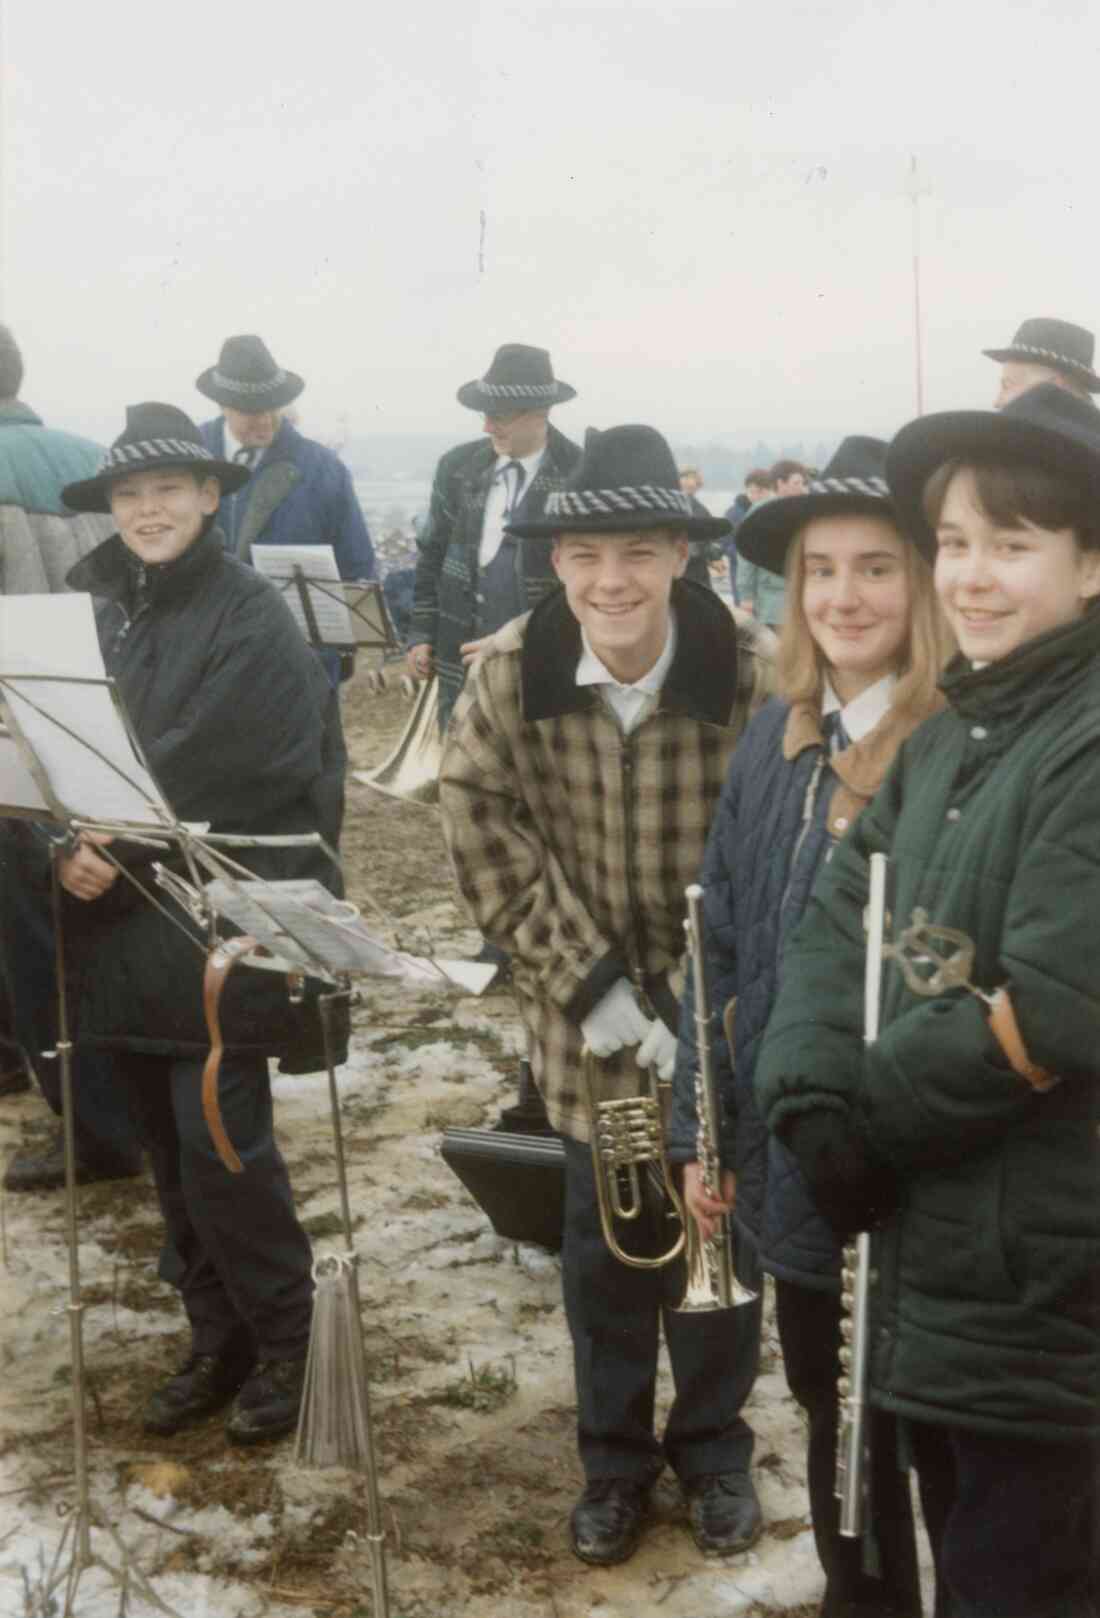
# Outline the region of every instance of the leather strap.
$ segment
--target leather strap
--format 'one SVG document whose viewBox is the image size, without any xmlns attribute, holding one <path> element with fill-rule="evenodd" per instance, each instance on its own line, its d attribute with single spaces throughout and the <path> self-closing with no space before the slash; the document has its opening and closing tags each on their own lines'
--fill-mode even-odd
<svg viewBox="0 0 1100 1618">
<path fill-rule="evenodd" d="M 1048 1091 L 1060 1082 L 1059 1077 L 1033 1063 L 1029 1057 L 1008 990 L 1002 986 L 989 997 L 989 1025 L 1012 1069 L 1038 1092 Z"/>
<path fill-rule="evenodd" d="M 231 1173 L 243 1173 L 243 1166 L 226 1133 L 219 1106 L 218 1085 L 221 1061 L 224 1050 L 218 1013 L 220 999 L 225 981 L 235 964 L 263 946 L 251 935 L 241 935 L 221 942 L 208 954 L 203 981 L 203 1008 L 211 1045 L 202 1076 L 201 1099 L 203 1114 L 219 1157 Z"/>
</svg>

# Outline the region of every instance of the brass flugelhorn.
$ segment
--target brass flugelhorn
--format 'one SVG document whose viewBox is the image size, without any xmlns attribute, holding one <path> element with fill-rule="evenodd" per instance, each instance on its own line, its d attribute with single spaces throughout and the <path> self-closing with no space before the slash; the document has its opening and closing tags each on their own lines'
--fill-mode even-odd
<svg viewBox="0 0 1100 1618">
<path fill-rule="evenodd" d="M 439 796 L 438 777 L 442 754 L 442 746 L 438 721 L 438 681 L 433 677 L 420 685 L 413 710 L 398 743 L 387 759 L 373 770 L 354 772 L 356 780 L 386 795 L 425 805 L 436 805 Z"/>
<path fill-rule="evenodd" d="M 719 1110 L 711 1047 L 711 1017 L 705 970 L 703 919 L 703 889 L 695 883 L 686 889 L 687 916 L 684 924 L 693 975 L 695 1036 L 697 1060 L 695 1087 L 698 1125 L 696 1150 L 704 1188 L 710 1196 L 720 1196 L 721 1166 L 718 1152 Z M 687 1282 L 683 1299 L 676 1309 L 680 1312 L 706 1312 L 754 1302 L 758 1294 L 744 1286 L 737 1277 L 735 1263 L 735 1236 L 729 1214 L 721 1215 L 715 1234 L 708 1240 L 703 1240 L 693 1215 L 685 1215 L 685 1251 Z"/>
<path fill-rule="evenodd" d="M 590 1144 L 600 1219 L 604 1238 L 614 1257 L 630 1267 L 653 1270 L 673 1262 L 684 1251 L 687 1225 L 682 1202 L 667 1161 L 662 1106 L 656 1078 L 648 1094 L 598 1101 L 594 1076 L 595 1058 L 586 1046 L 582 1053 L 582 1074 L 589 1120 Z M 629 1223 L 639 1218 L 645 1206 L 645 1175 L 663 1202 L 671 1203 L 671 1215 L 680 1221 L 679 1233 L 667 1251 L 651 1258 L 627 1254 L 615 1234 L 614 1219 Z"/>
</svg>

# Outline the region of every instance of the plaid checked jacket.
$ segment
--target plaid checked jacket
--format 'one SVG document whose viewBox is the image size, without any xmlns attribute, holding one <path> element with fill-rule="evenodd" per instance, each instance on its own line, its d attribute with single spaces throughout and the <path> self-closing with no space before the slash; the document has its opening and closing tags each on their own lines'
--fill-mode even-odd
<svg viewBox="0 0 1100 1618">
<path fill-rule="evenodd" d="M 441 458 L 434 477 L 427 524 L 419 537 L 412 612 L 406 644 L 431 644 L 438 676 L 440 728 L 444 731 L 466 675 L 459 648 L 478 634 L 478 559 L 485 507 L 497 458 L 488 436 L 448 452 Z M 520 509 L 538 510 L 547 493 L 561 489 L 579 459 L 581 449 L 550 426 L 546 451 L 535 477 L 520 502 Z M 522 600 L 531 608 L 557 584 L 550 562 L 550 541 L 525 541 L 515 548 Z"/>
<path fill-rule="evenodd" d="M 770 670 L 753 624 L 737 622 L 718 596 L 682 579 L 672 589 L 678 628 L 677 650 L 666 681 L 628 737 L 599 693 L 574 682 L 581 649 L 580 628 L 560 590 L 498 632 L 474 666 L 447 736 L 440 777 L 444 830 L 460 889 L 484 937 L 510 951 L 519 1010 L 530 1038 L 532 1065 L 554 1127 L 577 1140 L 588 1139 L 588 1117 L 580 1084 L 581 1022 L 618 977 L 628 975 L 672 1030 L 676 1030 L 686 886 L 698 876 L 710 821 L 736 740 L 770 689 Z M 649 1084 L 628 1050 L 599 1064 L 601 1098 L 633 1095 Z"/>
</svg>

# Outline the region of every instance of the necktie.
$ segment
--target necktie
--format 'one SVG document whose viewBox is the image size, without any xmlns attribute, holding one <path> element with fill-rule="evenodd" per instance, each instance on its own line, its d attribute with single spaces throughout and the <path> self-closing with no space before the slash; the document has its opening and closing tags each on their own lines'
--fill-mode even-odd
<svg viewBox="0 0 1100 1618">
<path fill-rule="evenodd" d="M 843 725 L 842 710 L 836 709 L 823 716 L 821 726 L 823 741 L 830 754 L 838 753 L 851 745 L 851 739 Z"/>
<path fill-rule="evenodd" d="M 239 448 L 235 453 L 233 462 L 245 465 L 249 470 L 253 467 L 259 452 L 257 450 L 248 448 Z"/>
<path fill-rule="evenodd" d="M 510 518 L 519 502 L 526 475 L 525 469 L 519 461 L 512 459 L 507 462 L 500 472 L 500 477 L 505 478 L 510 472 L 515 475 L 508 481 L 508 495 L 504 513 L 505 523 Z"/>
</svg>

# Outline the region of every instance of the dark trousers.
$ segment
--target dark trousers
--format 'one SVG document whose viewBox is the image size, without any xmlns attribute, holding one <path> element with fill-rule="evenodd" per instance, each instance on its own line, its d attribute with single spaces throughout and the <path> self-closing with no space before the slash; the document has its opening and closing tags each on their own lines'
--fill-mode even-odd
<svg viewBox="0 0 1100 1618">
<path fill-rule="evenodd" d="M 655 1478 L 666 1460 L 684 1483 L 705 1474 L 749 1470 L 754 1434 L 739 1413 L 753 1385 L 758 1365 L 761 1301 L 732 1309 L 687 1316 L 673 1311 L 685 1288 L 682 1260 L 652 1272 L 630 1268 L 612 1255 L 602 1235 L 589 1146 L 565 1138 L 565 1211 L 562 1258 L 564 1304 L 574 1347 L 579 1453 L 587 1480 L 606 1477 Z M 647 1199 L 646 1213 L 636 1224 L 615 1226 L 623 1247 L 636 1256 L 668 1250 L 679 1227 L 667 1219 L 655 1196 Z M 661 1443 L 653 1433 L 659 1333 L 663 1324 L 676 1393 Z M 742 1276 L 755 1287 L 759 1277 Z"/>
<path fill-rule="evenodd" d="M 60 1062 L 43 1059 L 42 1052 L 53 1048 L 57 1039 L 57 984 L 47 848 L 36 828 L 8 821 L 0 823 L 0 966 L 9 1003 L 11 1035 L 28 1057 L 46 1101 L 56 1115 L 62 1114 Z M 74 1053 L 73 1074 L 74 1131 L 78 1155 L 89 1164 L 127 1174 L 140 1169 L 141 1153 L 130 1117 L 125 1089 L 116 1076 L 114 1055 L 80 1049 Z"/>
<path fill-rule="evenodd" d="M 1095 1533 L 1095 1450 L 1087 1443 L 1053 1443 L 912 1422 L 908 1428 L 937 1575 L 936 1618 L 1096 1618 L 1097 1609 L 1090 1591 Z"/>
<path fill-rule="evenodd" d="M 838 1431 L 838 1393 L 841 1306 L 839 1296 L 776 1279 L 776 1318 L 789 1389 L 808 1417 L 807 1477 L 816 1549 L 827 1579 L 819 1618 L 921 1618 L 920 1588 L 908 1475 L 898 1467 L 897 1434 L 895 1419 L 882 1412 L 873 1412 L 870 1444 L 872 1493 L 869 1517 L 874 1545 L 839 1535 L 839 1506 L 834 1493 Z M 867 1564 L 876 1571 L 864 1571 L 865 1550 L 873 1552 Z"/>
<path fill-rule="evenodd" d="M 119 1058 L 140 1135 L 149 1153 L 166 1227 L 159 1275 L 179 1290 L 191 1325 L 195 1353 L 216 1353 L 229 1346 L 248 1341 L 260 1359 L 292 1358 L 306 1351 L 310 1329 L 312 1289 L 310 1245 L 296 1214 L 286 1166 L 274 1140 L 272 1102 L 266 1060 L 255 1056 L 225 1056 L 220 1074 L 219 1099 L 226 1130 L 243 1163 L 243 1173 L 231 1174 L 218 1158 L 201 1109 L 202 1060 L 125 1053 Z"/>
</svg>

